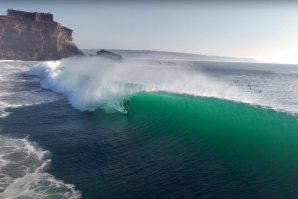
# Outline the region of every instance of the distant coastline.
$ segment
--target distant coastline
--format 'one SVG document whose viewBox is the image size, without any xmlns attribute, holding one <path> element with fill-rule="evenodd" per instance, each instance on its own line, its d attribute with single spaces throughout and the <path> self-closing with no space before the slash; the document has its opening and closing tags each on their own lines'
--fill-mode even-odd
<svg viewBox="0 0 298 199">
<path fill-rule="evenodd" d="M 114 49 L 105 49 L 103 50 L 108 51 L 114 53 L 115 53 L 121 56 L 125 59 L 144 59 L 148 60 L 152 59 L 161 60 L 177 60 L 184 61 L 182 60 L 201 61 L 208 61 L 229 62 L 248 62 L 253 63 L 257 62 L 257 60 L 252 58 L 241 58 L 231 57 L 219 56 L 196 54 L 189 53 L 175 52 L 162 51 L 144 50 L 136 50 Z M 89 56 L 96 55 L 97 52 L 104 49 L 80 49 L 85 55 Z"/>
</svg>

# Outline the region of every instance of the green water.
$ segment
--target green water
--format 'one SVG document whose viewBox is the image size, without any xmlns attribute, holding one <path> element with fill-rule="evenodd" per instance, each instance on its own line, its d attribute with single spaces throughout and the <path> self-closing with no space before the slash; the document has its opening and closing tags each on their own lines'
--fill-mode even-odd
<svg viewBox="0 0 298 199">
<path fill-rule="evenodd" d="M 98 195 L 114 194 L 115 198 L 120 195 L 124 198 L 229 198 L 295 198 L 298 194 L 298 121 L 296 116 L 257 106 L 218 99 L 154 92 L 152 93 L 140 93 L 130 98 L 130 104 L 126 115 L 121 113 L 107 114 L 100 110 L 93 113 L 94 122 L 98 124 L 98 128 L 106 129 L 104 134 L 100 133 L 100 140 L 116 140 L 111 142 L 112 148 L 104 153 L 111 159 L 106 166 L 96 168 L 102 173 L 108 173 L 107 177 L 97 179 L 101 187 L 98 191 Z"/>
<path fill-rule="evenodd" d="M 245 169 L 249 166 L 257 169 L 262 168 L 266 168 L 273 172 L 283 172 L 281 177 L 290 178 L 298 176 L 292 176 L 294 171 L 296 175 L 298 171 L 298 122 L 297 117 L 284 113 L 277 112 L 273 110 L 250 105 L 211 98 L 205 98 L 157 93 L 142 93 L 132 98 L 129 110 L 129 117 L 135 122 L 143 124 L 143 130 L 148 126 L 155 126 L 155 131 L 146 132 L 158 136 L 169 136 L 180 139 L 187 143 L 190 148 L 204 148 L 224 162 Z M 286 176 L 284 171 L 288 174 Z"/>
<path fill-rule="evenodd" d="M 129 199 L 149 198 L 175 199 L 186 198 L 296 198 L 298 194 L 298 122 L 296 116 L 256 106 L 211 98 L 196 97 L 155 92 L 157 93 L 140 93 L 130 98 L 127 115 L 120 112 L 108 113 L 101 109 L 93 112 L 79 112 L 68 106 L 66 101 L 57 101 L 52 103 L 18 109 L 9 117 L 1 120 L 4 126 L 3 132 L 16 132 L 22 135 L 30 132 L 30 139 L 40 144 L 53 153 L 52 160 L 52 168 L 48 171 L 59 179 L 75 185 L 77 189 L 81 191 L 84 198 L 125 198 Z"/>
</svg>

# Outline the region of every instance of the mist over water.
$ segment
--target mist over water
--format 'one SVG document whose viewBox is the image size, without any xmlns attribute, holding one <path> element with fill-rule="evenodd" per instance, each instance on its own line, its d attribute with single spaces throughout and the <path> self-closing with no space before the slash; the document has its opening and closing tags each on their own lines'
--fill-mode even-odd
<svg viewBox="0 0 298 199">
<path fill-rule="evenodd" d="M 81 111 L 93 111 L 100 107 L 106 109 L 111 109 L 111 105 L 120 101 L 124 98 L 133 96 L 140 92 L 165 92 L 197 96 L 210 97 L 247 103 L 271 108 L 296 114 L 298 111 L 298 104 L 294 102 L 296 94 L 292 90 L 298 88 L 298 83 L 295 79 L 298 73 L 295 67 L 272 65 L 242 63 L 198 62 L 191 61 L 185 62 L 178 61 L 168 62 L 139 60 L 137 61 L 126 61 L 119 63 L 104 58 L 96 57 L 77 57 L 51 62 L 47 62 L 39 63 L 26 74 L 37 76 L 41 78 L 41 84 L 42 88 L 48 89 L 66 96 L 70 104 L 75 108 Z M 292 81 L 292 88 L 289 88 L 289 81 Z M 280 96 L 286 96 L 284 99 Z"/>
<path fill-rule="evenodd" d="M 26 74 L 35 75 L 41 78 L 41 86 L 46 89 L 49 89 L 56 92 L 64 94 L 68 99 L 71 105 L 75 108 L 82 111 L 91 111 L 101 107 L 105 107 L 110 102 L 118 101 L 123 98 L 132 96 L 140 92 L 158 92 L 158 91 L 198 96 L 213 97 L 250 103 L 258 103 L 258 96 L 251 95 L 247 95 L 235 86 L 223 81 L 219 78 L 213 78 L 208 76 L 196 68 L 183 66 L 178 64 L 174 65 L 165 65 L 158 62 L 128 62 L 118 63 L 102 58 L 98 58 L 83 57 L 81 58 L 72 58 L 54 62 L 46 62 L 38 64 Z"/>
</svg>

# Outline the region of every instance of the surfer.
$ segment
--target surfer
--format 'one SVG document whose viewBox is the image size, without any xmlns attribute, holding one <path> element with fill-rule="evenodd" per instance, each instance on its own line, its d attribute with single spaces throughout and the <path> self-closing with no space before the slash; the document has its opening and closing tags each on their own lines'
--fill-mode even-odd
<svg viewBox="0 0 298 199">
<path fill-rule="evenodd" d="M 128 113 L 127 112 L 127 109 L 130 101 L 128 100 L 123 102 L 124 112 Z"/>
</svg>

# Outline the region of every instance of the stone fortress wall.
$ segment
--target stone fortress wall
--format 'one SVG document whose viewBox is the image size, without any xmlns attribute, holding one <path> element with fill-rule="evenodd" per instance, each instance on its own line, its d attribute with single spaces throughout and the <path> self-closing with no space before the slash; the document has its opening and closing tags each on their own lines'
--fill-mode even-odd
<svg viewBox="0 0 298 199">
<path fill-rule="evenodd" d="M 5 16 L 0 16 L 0 18 L 3 17 L 12 17 L 25 19 L 36 22 L 54 23 L 58 25 L 58 23 L 54 21 L 52 13 L 48 13 L 30 12 L 21 11 L 10 9 L 7 10 L 7 15 Z M 73 30 L 62 26 L 63 29 L 66 34 L 70 37 L 71 37 Z"/>
<path fill-rule="evenodd" d="M 30 12 L 21 11 L 10 9 L 8 9 L 7 12 L 7 16 L 12 17 L 22 18 L 38 22 L 50 22 L 48 23 L 54 22 L 53 16 L 54 15 L 50 13 L 46 13 Z"/>
</svg>

